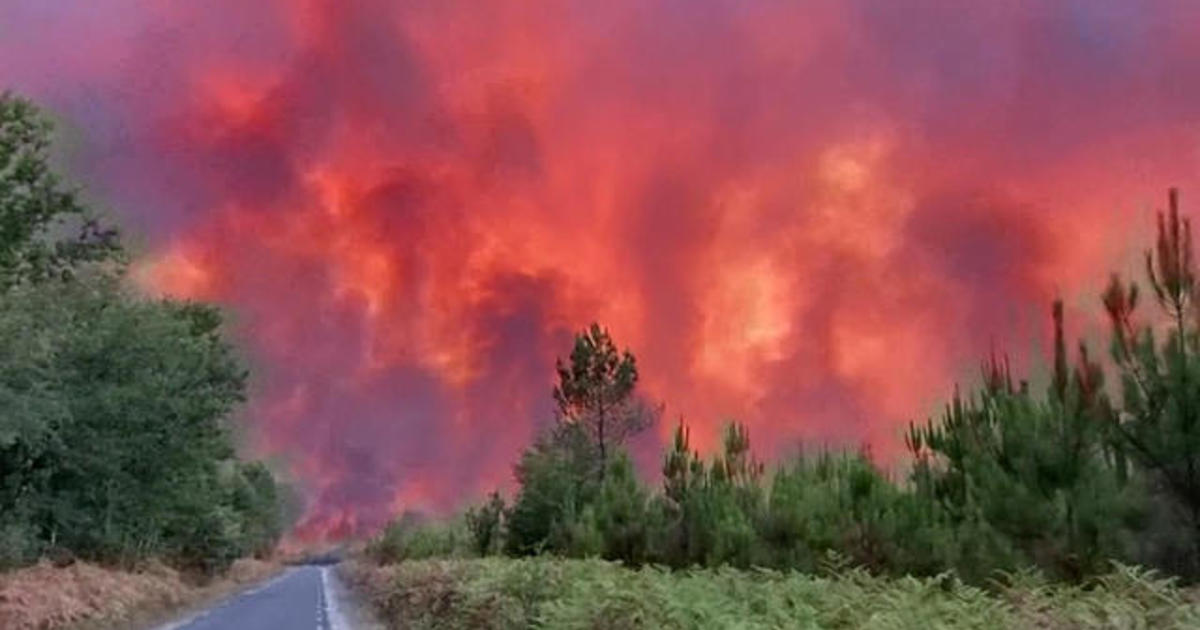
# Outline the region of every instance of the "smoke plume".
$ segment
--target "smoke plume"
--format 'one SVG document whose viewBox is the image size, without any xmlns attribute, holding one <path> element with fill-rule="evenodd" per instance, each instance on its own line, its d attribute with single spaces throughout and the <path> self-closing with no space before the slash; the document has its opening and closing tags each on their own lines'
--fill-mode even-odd
<svg viewBox="0 0 1200 630">
<path fill-rule="evenodd" d="M 1095 285 L 1124 257 L 1168 184 L 1200 196 L 1200 5 L 1189 0 L 1137 4 L 1113 0 L 987 3 L 873 0 L 545 0 L 518 2 L 447 0 L 214 0 L 202 2 L 8 0 L 0 8 L 0 84 L 39 100 L 62 118 L 70 171 L 146 241 L 137 274 L 149 289 L 228 304 L 256 367 L 255 394 L 244 418 L 256 453 L 285 458 L 310 499 L 307 529 L 337 533 L 370 527 L 403 508 L 445 511 L 510 480 L 510 464 L 549 417 L 553 359 L 568 352 L 573 331 L 598 320 L 637 355 L 646 393 L 689 422 L 702 447 L 712 447 L 725 419 L 742 420 L 766 455 L 807 443 L 869 444 L 881 458 L 898 454 L 903 424 L 929 412 L 996 342 L 1021 355 L 1050 325 L 1043 308 L 1055 294 L 1080 295 L 1074 309 L 1096 311 Z"/>
</svg>

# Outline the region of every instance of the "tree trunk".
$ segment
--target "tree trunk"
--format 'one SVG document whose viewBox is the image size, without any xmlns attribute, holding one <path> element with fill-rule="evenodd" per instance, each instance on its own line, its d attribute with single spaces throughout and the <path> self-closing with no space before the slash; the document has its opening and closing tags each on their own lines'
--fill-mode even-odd
<svg viewBox="0 0 1200 630">
<path fill-rule="evenodd" d="M 603 402 L 602 395 L 598 404 L 597 429 L 598 452 L 599 458 L 599 479 L 602 484 L 606 475 L 607 462 L 606 457 L 607 457 L 605 437 L 606 413 Z"/>
</svg>

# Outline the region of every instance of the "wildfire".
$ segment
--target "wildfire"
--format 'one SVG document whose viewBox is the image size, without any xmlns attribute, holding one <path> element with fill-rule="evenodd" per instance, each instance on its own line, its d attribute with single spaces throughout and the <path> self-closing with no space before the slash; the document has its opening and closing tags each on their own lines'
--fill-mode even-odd
<svg viewBox="0 0 1200 630">
<path fill-rule="evenodd" d="M 510 480 L 510 464 L 548 417 L 552 366 L 576 329 L 597 320 L 637 354 L 646 394 L 691 423 L 696 444 L 710 449 L 726 419 L 743 420 L 766 457 L 800 442 L 869 443 L 880 458 L 898 454 L 901 427 L 927 413 L 997 340 L 1021 356 L 1045 327 L 1018 323 L 1064 289 L 1086 304 L 1110 268 L 1123 263 L 1131 227 L 1168 184 L 1196 190 L 1198 93 L 1166 78 L 1193 76 L 1200 45 L 1185 1 L 1129 16 L 1105 6 L 1001 8 L 969 14 L 951 3 L 919 2 L 899 13 L 890 2 L 669 1 L 396 3 L 373 0 L 242 3 L 228 0 L 176 9 L 152 2 L 105 0 L 115 14 L 87 27 L 106 34 L 100 62 L 34 56 L 30 36 L 0 42 L 0 78 L 47 101 L 95 138 L 83 153 L 81 172 L 147 231 L 152 250 L 137 266 L 137 278 L 159 292 L 227 303 L 257 368 L 249 420 L 260 451 L 285 457 L 311 500 L 306 534 L 368 530 L 401 509 L 447 510 Z M 24 24 L 50 42 L 83 30 L 73 17 L 37 13 L 35 0 L 0 9 L 0 24 Z M 53 63 L 86 85 L 48 83 L 37 70 Z"/>
</svg>

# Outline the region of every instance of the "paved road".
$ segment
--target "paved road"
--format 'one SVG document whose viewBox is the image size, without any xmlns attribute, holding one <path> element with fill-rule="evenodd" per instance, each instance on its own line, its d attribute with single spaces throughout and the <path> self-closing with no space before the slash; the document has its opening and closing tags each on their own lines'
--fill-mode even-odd
<svg viewBox="0 0 1200 630">
<path fill-rule="evenodd" d="M 245 591 L 219 603 L 213 607 L 176 623 L 164 627 L 159 630 L 348 630 L 340 609 L 334 575 L 330 567 L 306 566 L 294 568 L 258 587 Z"/>
</svg>

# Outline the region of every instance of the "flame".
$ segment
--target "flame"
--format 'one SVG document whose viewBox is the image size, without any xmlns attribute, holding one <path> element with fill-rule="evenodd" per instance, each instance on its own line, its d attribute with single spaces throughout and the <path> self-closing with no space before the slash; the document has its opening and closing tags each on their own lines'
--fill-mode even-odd
<svg viewBox="0 0 1200 630">
<path fill-rule="evenodd" d="M 645 393 L 691 423 L 696 443 L 709 450 L 727 418 L 744 420 L 765 456 L 786 451 L 799 441 L 870 445 L 884 460 L 898 456 L 902 426 L 929 413 L 995 341 L 1031 362 L 1030 343 L 1045 339 L 1041 306 L 1059 291 L 1077 296 L 1082 314 L 1111 267 L 1125 269 L 1147 211 L 1167 185 L 1197 190 L 1200 92 L 1179 87 L 1200 56 L 1193 5 L 1180 0 L 1132 13 L 1104 1 L 1083 6 L 995 7 L 969 14 L 946 2 L 820 1 L 435 2 L 223 0 L 189 6 L 138 0 L 103 0 L 86 16 L 15 0 L 0 8 L 0 24 L 19 25 L 0 45 L 0 80 L 45 101 L 86 133 L 73 168 L 147 236 L 151 251 L 134 266 L 140 284 L 157 292 L 226 303 L 257 367 L 249 418 L 257 450 L 286 458 L 310 501 L 304 536 L 369 530 L 404 508 L 445 511 L 510 481 L 510 465 L 549 415 L 553 362 L 569 351 L 571 332 L 597 320 L 637 354 Z M 38 43 L 92 37 L 98 50 L 85 58 Z"/>
</svg>

